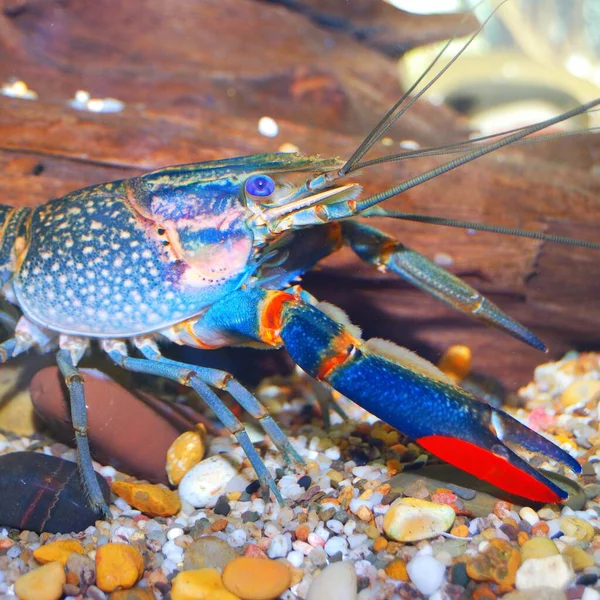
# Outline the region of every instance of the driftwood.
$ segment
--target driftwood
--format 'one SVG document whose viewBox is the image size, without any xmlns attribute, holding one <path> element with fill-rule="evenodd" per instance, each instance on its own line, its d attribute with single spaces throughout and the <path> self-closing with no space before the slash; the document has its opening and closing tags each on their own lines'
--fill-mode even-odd
<svg viewBox="0 0 600 600">
<path fill-rule="evenodd" d="M 7 0 L 0 18 L 0 81 L 18 76 L 40 95 L 36 102 L 0 97 L 0 202 L 31 206 L 85 185 L 126 177 L 161 166 L 279 149 L 283 142 L 295 143 L 303 152 L 347 157 L 399 94 L 395 64 L 385 53 L 448 35 L 456 26 L 456 19 L 411 21 L 403 40 L 401 27 L 386 16 L 386 30 L 379 28 L 379 2 L 358 2 L 344 27 L 332 27 L 314 14 L 339 14 L 340 1 L 323 2 L 279 3 L 245 0 L 162 1 L 81 3 L 64 0 Z M 598 347 L 600 338 L 599 255 L 591 251 L 508 237 L 386 220 L 379 225 L 405 243 L 432 257 L 441 252 L 452 258 L 450 269 L 466 278 L 549 343 L 553 357 L 572 347 Z M 592 135 L 506 150 L 484 158 L 386 202 L 390 208 L 546 231 L 598 241 L 600 178 L 593 172 L 600 145 Z M 395 279 L 358 262 L 350 252 L 342 251 L 305 279 L 307 287 L 319 297 L 341 304 L 369 335 L 389 337 L 435 360 L 443 349 L 452 343 L 466 343 L 474 349 L 475 368 L 501 378 L 510 389 L 528 380 L 533 366 L 546 358 L 505 335 L 468 320 Z M 462 139 L 467 131 L 464 122 L 447 109 L 424 102 L 413 108 L 390 133 L 395 142 L 411 138 L 424 146 Z M 440 162 L 436 158 L 386 165 L 355 174 L 368 193 L 377 192 Z M 79 88 L 96 97 L 114 97 L 126 103 L 121 113 L 99 114 L 74 110 L 66 104 Z M 257 120 L 265 114 L 277 119 L 281 133 L 275 138 L 265 138 L 257 132 Z M 371 23 L 371 38 L 356 35 L 356 30 Z M 377 147 L 374 155 L 381 155 L 390 148 Z"/>
</svg>

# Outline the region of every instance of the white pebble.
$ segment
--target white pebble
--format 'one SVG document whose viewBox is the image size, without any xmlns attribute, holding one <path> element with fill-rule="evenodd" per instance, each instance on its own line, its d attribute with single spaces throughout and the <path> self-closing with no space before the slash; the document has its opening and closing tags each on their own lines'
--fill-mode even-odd
<svg viewBox="0 0 600 600">
<path fill-rule="evenodd" d="M 162 547 L 162 552 L 165 556 L 167 560 L 174 562 L 175 564 L 183 562 L 184 549 L 176 545 L 174 541 L 170 540 L 165 543 Z"/>
<path fill-rule="evenodd" d="M 178 537 L 184 534 L 184 530 L 178 527 L 174 527 L 167 532 L 167 538 L 170 540 L 174 540 Z"/>
<path fill-rule="evenodd" d="M 573 571 L 562 555 L 554 555 L 541 558 L 531 558 L 527 560 L 517 569 L 515 585 L 518 590 L 526 590 L 543 586 L 563 590 L 566 588 L 575 575 Z"/>
<path fill-rule="evenodd" d="M 444 566 L 432 556 L 424 555 L 417 556 L 407 564 L 407 572 L 412 582 L 418 590 L 425 596 L 429 596 L 435 593 L 441 586 L 444 580 L 445 570 Z"/>
<path fill-rule="evenodd" d="M 315 577 L 311 583 L 306 596 L 306 600 L 340 599 L 349 600 L 356 600 L 357 596 L 357 578 L 353 563 L 348 562 L 336 562 L 329 565 Z"/>
<path fill-rule="evenodd" d="M 337 446 L 333 446 L 333 447 L 327 449 L 324 453 L 327 457 L 333 461 L 334 460 L 339 460 L 341 456 L 340 450 Z"/>
<path fill-rule="evenodd" d="M 246 543 L 247 539 L 247 534 L 245 530 L 241 529 L 236 529 L 229 535 L 228 540 L 231 546 L 236 547 L 241 547 Z"/>
<path fill-rule="evenodd" d="M 258 132 L 262 135 L 266 137 L 276 137 L 279 132 L 279 128 L 277 123 L 274 119 L 270 117 L 264 116 L 259 119 L 258 128 Z"/>
<path fill-rule="evenodd" d="M 368 538 L 367 534 L 352 534 L 347 537 L 348 543 L 351 549 L 353 550 L 365 542 Z"/>
<path fill-rule="evenodd" d="M 331 534 L 329 530 L 325 529 L 326 528 L 322 525 L 318 525 L 315 530 L 314 533 L 325 541 L 327 541 L 329 538 Z"/>
<path fill-rule="evenodd" d="M 296 550 L 292 550 L 286 557 L 289 562 L 296 568 L 300 568 L 304 561 L 304 554 L 301 552 Z"/>
<path fill-rule="evenodd" d="M 299 540 L 295 540 L 292 545 L 295 552 L 296 551 L 301 552 L 304 556 L 308 556 L 309 553 L 315 549 L 312 546 L 306 542 Z"/>
<path fill-rule="evenodd" d="M 344 537 L 338 536 L 332 536 L 325 544 L 324 549 L 328 556 L 332 556 L 340 552 L 343 554 L 348 551 L 348 543 Z"/>
<path fill-rule="evenodd" d="M 277 535 L 273 537 L 269 545 L 267 552 L 268 557 L 272 559 L 286 557 L 287 555 L 292 549 L 291 537 L 289 535 Z"/>
<path fill-rule="evenodd" d="M 532 508 L 528 507 L 524 507 L 519 511 L 519 515 L 524 521 L 528 522 L 532 526 L 538 523 L 540 519 L 536 512 Z"/>
<path fill-rule="evenodd" d="M 272 538 L 276 536 L 281 534 L 281 530 L 280 529 L 276 524 L 271 521 L 270 521 L 265 524 L 263 532 L 264 536 L 268 538 Z"/>
<path fill-rule="evenodd" d="M 600 592 L 593 588 L 589 587 L 585 587 L 584 591 L 582 595 L 581 600 L 600 600 Z"/>
<path fill-rule="evenodd" d="M 344 534 L 347 536 L 351 535 L 356 527 L 356 521 L 352 520 L 348 520 L 344 526 Z"/>
<path fill-rule="evenodd" d="M 314 532 L 310 532 L 307 537 L 307 541 L 311 546 L 316 547 L 322 547 L 326 544 L 325 543 L 326 540 L 321 537 L 315 533 Z"/>
<path fill-rule="evenodd" d="M 342 531 L 344 526 L 339 520 L 333 519 L 329 519 L 326 523 L 327 528 L 335 534 L 340 534 Z"/>
<path fill-rule="evenodd" d="M 203 460 L 184 475 L 179 486 L 179 494 L 181 498 L 197 508 L 211 507 L 215 505 L 218 498 L 224 491 L 228 483 L 238 474 L 238 466 L 223 455 L 216 455 Z"/>
</svg>

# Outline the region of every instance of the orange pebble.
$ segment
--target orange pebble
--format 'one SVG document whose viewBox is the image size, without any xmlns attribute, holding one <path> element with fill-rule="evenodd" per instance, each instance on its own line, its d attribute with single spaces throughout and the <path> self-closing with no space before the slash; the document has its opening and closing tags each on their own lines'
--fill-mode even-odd
<svg viewBox="0 0 600 600">
<path fill-rule="evenodd" d="M 388 472 L 389 475 L 391 476 L 395 475 L 403 470 L 402 464 L 396 459 L 390 459 L 386 461 L 386 465 Z"/>
<path fill-rule="evenodd" d="M 517 537 L 517 543 L 521 546 L 529 539 L 529 535 L 525 532 L 521 531 L 519 531 Z"/>
<path fill-rule="evenodd" d="M 513 507 L 511 503 L 504 501 L 497 501 L 494 507 L 493 512 L 499 519 L 504 519 L 509 517 Z"/>
<path fill-rule="evenodd" d="M 102 590 L 106 592 L 111 592 L 117 589 L 124 588 L 130 588 L 140 579 L 144 571 L 143 557 L 138 550 L 132 546 L 121 543 L 108 543 L 98 548 L 96 554 L 96 585 Z"/>
<path fill-rule="evenodd" d="M 223 570 L 222 579 L 224 586 L 228 591 L 245 600 L 270 600 L 279 596 L 290 586 L 292 579 L 292 573 L 286 565 L 274 560 L 249 557 L 238 557 L 229 562 Z"/>
<path fill-rule="evenodd" d="M 452 528 L 450 532 L 453 535 L 460 537 L 468 537 L 469 535 L 469 529 L 466 525 L 462 524 Z"/>
<path fill-rule="evenodd" d="M 181 502 L 178 494 L 168 489 L 158 485 L 151 484 L 133 483 L 121 481 L 114 481 L 111 486 L 113 492 L 122 498 L 133 507 L 152 517 L 168 517 L 177 514 L 181 508 Z"/>
<path fill-rule="evenodd" d="M 547 535 L 549 531 L 549 527 L 547 523 L 543 521 L 541 521 L 537 523 L 532 527 L 532 535 L 538 537 L 545 536 Z"/>
<path fill-rule="evenodd" d="M 381 484 L 373 491 L 382 493 L 384 495 L 388 494 L 391 490 L 391 486 L 388 482 Z"/>
<path fill-rule="evenodd" d="M 453 345 L 447 349 L 441 358 L 438 364 L 438 368 L 449 377 L 458 382 L 462 381 L 470 371 L 472 354 L 471 350 L 468 346 L 460 345 Z"/>
<path fill-rule="evenodd" d="M 374 540 L 373 549 L 374 552 L 378 552 L 384 550 L 388 547 L 389 542 L 388 541 L 384 536 L 381 536 Z"/>
<path fill-rule="evenodd" d="M 227 527 L 228 521 L 227 519 L 223 518 L 221 518 L 214 522 L 211 526 L 211 530 L 214 532 L 222 531 L 223 530 Z"/>
<path fill-rule="evenodd" d="M 301 541 L 306 542 L 309 534 L 310 532 L 310 528 L 308 525 L 304 524 L 297 527 L 296 526 L 295 534 L 297 539 Z"/>
<path fill-rule="evenodd" d="M 38 547 L 33 553 L 34 558 L 41 564 L 46 564 L 50 562 L 57 561 L 61 563 L 64 567 L 71 553 L 84 554 L 84 549 L 81 543 L 76 540 L 59 540 Z"/>
<path fill-rule="evenodd" d="M 406 582 L 408 579 L 408 575 L 405 561 L 399 558 L 393 560 L 385 567 L 385 571 L 388 576 L 393 579 Z"/>
</svg>

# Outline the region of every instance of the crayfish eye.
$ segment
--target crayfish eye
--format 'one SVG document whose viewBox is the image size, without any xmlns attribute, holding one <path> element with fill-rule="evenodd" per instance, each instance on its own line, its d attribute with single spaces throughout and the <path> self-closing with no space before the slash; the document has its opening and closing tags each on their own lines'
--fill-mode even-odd
<svg viewBox="0 0 600 600">
<path fill-rule="evenodd" d="M 245 183 L 245 190 L 247 194 L 251 196 L 264 198 L 272 195 L 275 190 L 275 183 L 273 179 L 266 175 L 255 175 L 248 178 Z"/>
</svg>

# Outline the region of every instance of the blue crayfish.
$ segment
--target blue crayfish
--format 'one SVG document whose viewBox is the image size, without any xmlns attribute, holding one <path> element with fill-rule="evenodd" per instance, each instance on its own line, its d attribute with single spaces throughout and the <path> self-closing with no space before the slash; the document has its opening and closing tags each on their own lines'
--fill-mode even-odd
<svg viewBox="0 0 600 600">
<path fill-rule="evenodd" d="M 93 470 L 88 443 L 83 380 L 76 366 L 94 338 L 113 361 L 126 370 L 168 378 L 193 388 L 237 439 L 261 479 L 281 502 L 281 493 L 241 423 L 212 390 L 223 389 L 258 421 L 287 460 L 301 460 L 279 427 L 252 394 L 227 373 L 171 360 L 160 354 L 157 338 L 204 349 L 233 345 L 266 348 L 283 347 L 302 369 L 399 429 L 435 455 L 506 490 L 539 501 L 561 501 L 567 494 L 516 453 L 522 450 L 537 453 L 579 472 L 580 466 L 572 456 L 506 414 L 477 400 L 428 362 L 405 349 L 383 340 L 363 340 L 340 311 L 321 303 L 291 282 L 327 255 L 346 245 L 365 261 L 395 273 L 456 308 L 497 327 L 538 348 L 545 348 L 538 338 L 455 276 L 378 230 L 352 219 L 357 216 L 406 217 L 380 208 L 380 202 L 476 158 L 600 104 L 600 99 L 544 122 L 514 131 L 496 140 L 423 150 L 417 154 L 452 152 L 458 155 L 454 160 L 377 195 L 361 199 L 361 186 L 346 179 L 351 173 L 374 163 L 412 157 L 411 153 L 361 162 L 363 157 L 405 109 L 406 95 L 396 104 L 348 161 L 284 153 L 257 155 L 165 168 L 139 177 L 92 186 L 49 201 L 35 209 L 0 206 L 0 269 L 5 296 L 23 311 L 13 337 L 0 345 L 0 357 L 3 362 L 33 347 L 46 351 L 57 349 L 57 362 L 69 388 L 80 470 L 92 507 L 108 512 Z M 532 237 L 573 242 L 533 233 Z M 142 357 L 129 356 L 132 349 Z"/>
</svg>

